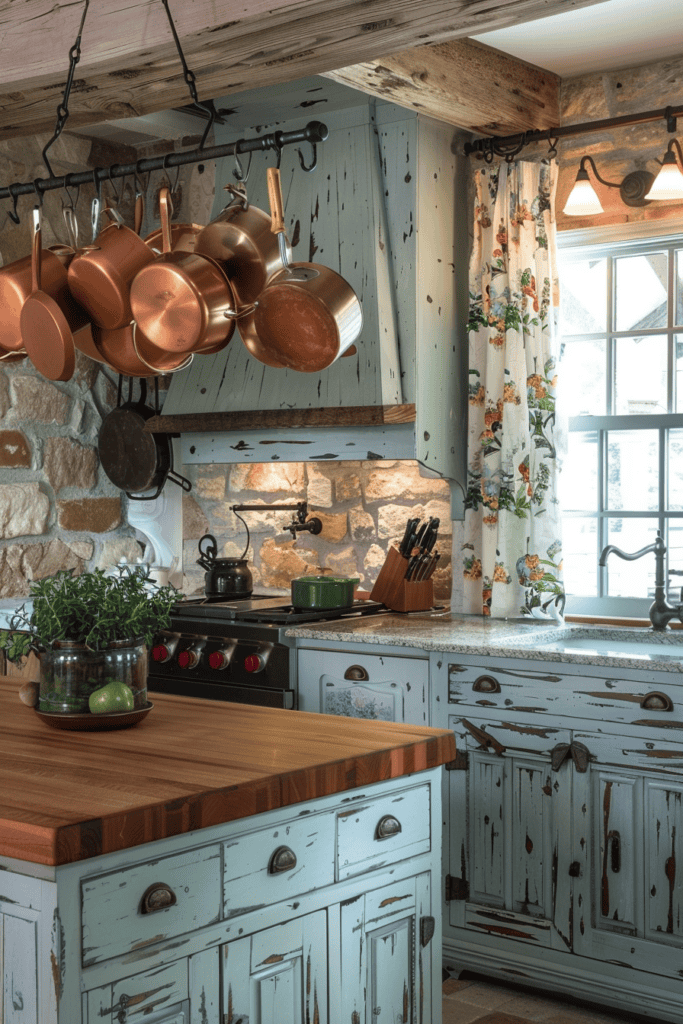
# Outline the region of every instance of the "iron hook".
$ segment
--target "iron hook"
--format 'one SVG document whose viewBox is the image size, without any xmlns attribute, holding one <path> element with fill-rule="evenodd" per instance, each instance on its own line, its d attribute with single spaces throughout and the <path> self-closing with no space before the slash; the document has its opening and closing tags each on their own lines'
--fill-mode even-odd
<svg viewBox="0 0 683 1024">
<path fill-rule="evenodd" d="M 306 172 L 311 172 L 317 167 L 317 147 L 315 142 L 310 142 L 312 150 L 312 161 L 310 165 L 306 165 L 301 149 L 297 149 L 297 152 L 301 168 Z"/>
<path fill-rule="evenodd" d="M 108 180 L 112 191 L 114 195 L 114 201 L 117 208 L 120 204 L 120 196 L 113 182 L 112 177 L 113 165 L 110 165 L 108 172 Z"/>
<path fill-rule="evenodd" d="M 253 152 L 251 150 L 248 155 L 248 160 L 246 172 L 244 170 L 237 150 L 235 150 L 234 157 L 235 163 L 235 167 L 233 171 L 233 174 L 236 180 L 246 185 L 250 171 Z"/>
<path fill-rule="evenodd" d="M 13 211 L 8 211 L 8 215 L 13 222 L 18 225 L 21 221 L 17 211 L 18 195 L 13 190 L 17 188 L 20 183 L 14 183 L 9 185 L 8 190 L 13 202 Z"/>
<path fill-rule="evenodd" d="M 33 182 L 35 193 L 39 200 L 40 206 L 42 209 L 44 198 L 44 194 L 40 191 L 39 187 L 39 183 L 42 179 L 36 178 Z"/>
<path fill-rule="evenodd" d="M 176 193 L 178 186 L 180 169 L 180 165 L 176 165 L 176 171 L 175 180 L 172 184 L 168 170 L 168 166 L 167 162 L 172 153 L 168 153 L 164 156 L 163 165 L 163 170 L 165 171 L 171 193 Z"/>
</svg>

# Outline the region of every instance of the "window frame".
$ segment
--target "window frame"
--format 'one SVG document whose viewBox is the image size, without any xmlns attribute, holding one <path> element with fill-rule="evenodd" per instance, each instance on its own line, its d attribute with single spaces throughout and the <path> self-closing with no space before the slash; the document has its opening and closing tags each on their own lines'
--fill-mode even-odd
<svg viewBox="0 0 683 1024">
<path fill-rule="evenodd" d="M 679 268 L 683 260 L 683 226 L 677 231 L 641 222 L 636 224 L 558 232 L 558 267 L 560 291 L 562 287 L 562 264 L 571 261 L 607 258 L 606 330 L 600 332 L 566 335 L 568 341 L 579 339 L 606 339 L 606 374 L 607 410 L 614 390 L 615 344 L 619 338 L 655 336 L 667 338 L 667 413 L 626 415 L 572 416 L 566 411 L 568 432 L 596 431 L 598 446 L 598 501 L 595 513 L 561 511 L 563 518 L 594 518 L 596 522 L 596 562 L 602 549 L 608 542 L 609 521 L 614 519 L 641 518 L 657 524 L 668 546 L 668 525 L 670 521 L 683 519 L 683 511 L 666 510 L 665 504 L 668 488 L 668 455 L 666 443 L 667 431 L 673 429 L 683 430 L 683 413 L 671 412 L 675 398 L 675 356 L 676 336 L 683 337 L 683 323 L 676 325 L 676 269 L 674 251 L 679 250 Z M 610 510 L 607 505 L 607 452 L 608 434 L 623 430 L 658 430 L 658 507 L 656 511 Z M 668 252 L 667 322 L 665 327 L 622 331 L 615 330 L 614 266 L 617 257 L 643 255 L 663 251 Z M 567 596 L 567 614 L 600 618 L 647 618 L 652 597 L 631 598 L 606 595 L 608 568 L 597 568 L 597 596 L 573 594 Z M 677 587 L 671 586 L 671 599 L 678 601 Z M 653 558 L 651 570 L 654 574 L 654 556 L 645 556 Z M 667 552 L 665 570 L 669 569 Z M 649 542 L 644 538 L 642 547 Z"/>
</svg>

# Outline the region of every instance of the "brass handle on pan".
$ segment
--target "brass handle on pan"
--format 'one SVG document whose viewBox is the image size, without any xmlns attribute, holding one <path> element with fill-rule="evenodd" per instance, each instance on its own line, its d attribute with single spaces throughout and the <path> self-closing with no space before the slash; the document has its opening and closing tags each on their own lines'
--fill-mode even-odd
<svg viewBox="0 0 683 1024">
<path fill-rule="evenodd" d="M 267 178 L 268 194 L 271 212 L 271 230 L 275 235 L 285 231 L 283 202 L 281 188 L 280 172 L 278 168 L 272 167 L 268 167 L 267 172 Z"/>
<path fill-rule="evenodd" d="M 160 190 L 159 195 L 159 206 L 162 236 L 162 250 L 164 254 L 172 252 L 172 241 L 170 225 L 173 209 L 170 190 L 167 186 L 163 186 Z"/>
</svg>

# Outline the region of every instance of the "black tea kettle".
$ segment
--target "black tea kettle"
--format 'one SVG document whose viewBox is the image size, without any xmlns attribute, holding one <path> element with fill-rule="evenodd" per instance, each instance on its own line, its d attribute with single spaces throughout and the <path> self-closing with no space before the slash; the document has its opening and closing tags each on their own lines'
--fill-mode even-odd
<svg viewBox="0 0 683 1024">
<path fill-rule="evenodd" d="M 206 596 L 212 598 L 237 598 L 246 599 L 251 596 L 253 588 L 253 581 L 251 572 L 246 558 L 217 558 L 217 543 L 215 537 L 210 534 L 206 534 L 199 540 L 198 547 L 200 556 L 196 563 L 206 570 L 204 587 Z"/>
</svg>

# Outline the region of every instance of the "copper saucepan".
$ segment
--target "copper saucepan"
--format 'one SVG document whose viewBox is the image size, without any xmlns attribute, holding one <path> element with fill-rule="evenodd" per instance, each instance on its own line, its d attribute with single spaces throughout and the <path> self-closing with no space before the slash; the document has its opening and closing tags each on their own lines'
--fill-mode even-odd
<svg viewBox="0 0 683 1024">
<path fill-rule="evenodd" d="M 303 372 L 318 372 L 328 367 L 354 344 L 362 330 L 362 308 L 356 293 L 340 274 L 322 265 L 304 262 L 290 263 L 287 254 L 280 176 L 278 168 L 268 168 L 267 173 L 273 232 L 278 235 L 284 269 L 272 277 L 257 299 L 254 317 L 254 328 L 262 345 L 284 366 Z"/>
<path fill-rule="evenodd" d="M 67 273 L 69 285 L 73 295 L 87 311 L 94 323 L 103 328 L 112 329 L 126 326 L 133 319 L 129 295 L 130 285 L 137 272 L 154 260 L 154 252 L 134 231 L 125 225 L 118 211 L 109 205 L 104 211 L 111 221 L 97 236 L 94 243 L 97 249 L 75 256 L 70 265 Z"/>
<path fill-rule="evenodd" d="M 176 354 L 193 352 L 206 354 L 218 351 L 227 345 L 234 332 L 237 313 L 235 298 L 230 282 L 217 262 L 207 256 L 179 251 L 173 253 L 170 229 L 170 191 L 162 188 L 159 199 L 164 253 L 149 265 L 142 268 L 131 285 L 130 298 L 133 316 L 143 334 L 156 346 Z"/>
<path fill-rule="evenodd" d="M 272 276 L 283 267 L 278 240 L 271 230 L 271 219 L 265 212 L 249 203 L 245 187 L 230 184 L 224 187 L 232 195 L 232 199 L 214 221 L 203 229 L 197 238 L 195 252 L 212 257 L 222 265 L 230 281 L 239 305 L 246 305 L 254 302 Z M 291 259 L 291 249 L 288 254 Z"/>
</svg>

